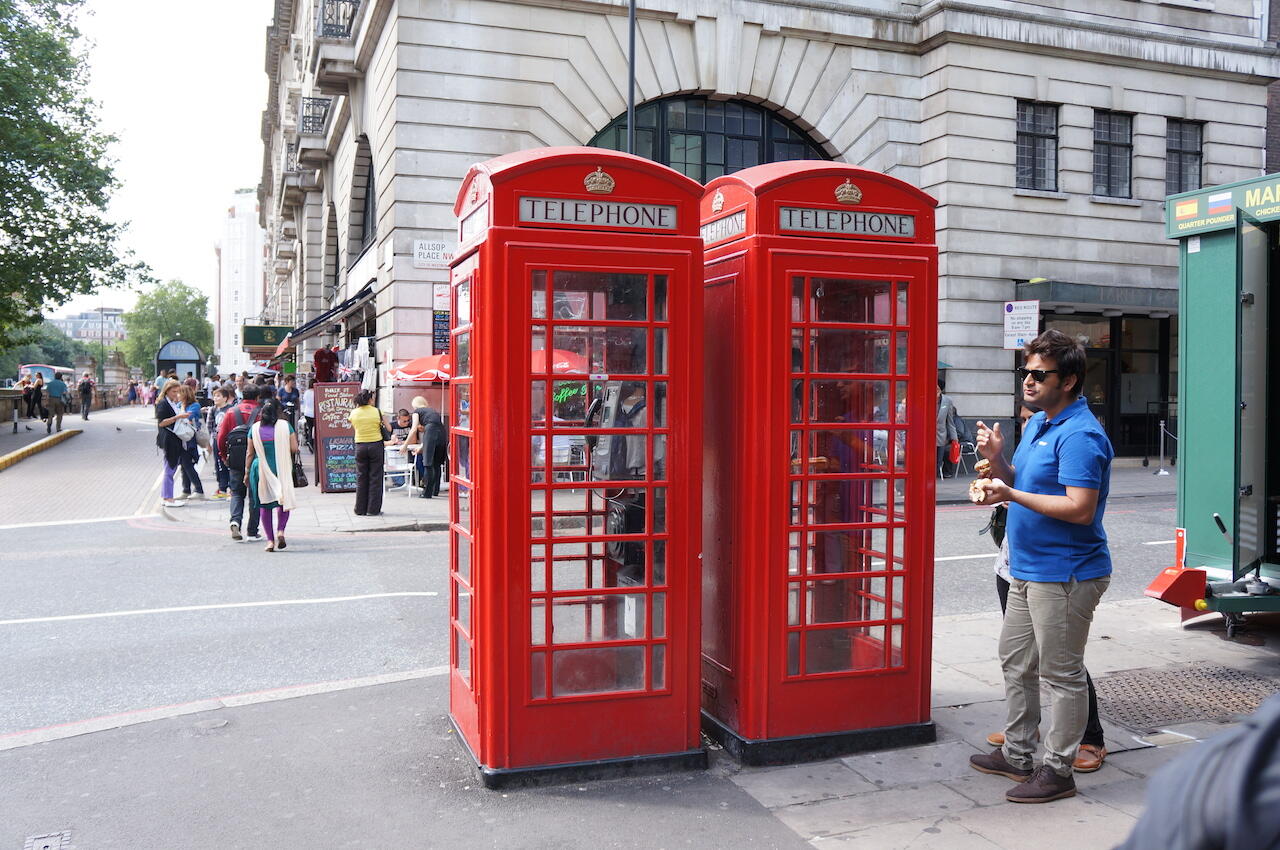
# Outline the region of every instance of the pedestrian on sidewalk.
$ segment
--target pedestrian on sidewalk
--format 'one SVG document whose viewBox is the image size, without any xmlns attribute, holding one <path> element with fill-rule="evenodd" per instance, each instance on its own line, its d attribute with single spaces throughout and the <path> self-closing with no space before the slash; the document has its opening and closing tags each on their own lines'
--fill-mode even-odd
<svg viewBox="0 0 1280 850">
<path fill-rule="evenodd" d="M 184 444 L 191 464 L 183 466 L 183 499 L 204 499 L 204 494 L 201 481 L 198 475 L 197 470 L 201 462 L 199 445 L 195 434 Z M 198 432 L 202 419 L 202 409 L 195 395 L 195 388 L 184 382 L 179 388 L 180 395 L 190 423 Z M 196 491 L 193 497 L 192 488 Z"/>
<path fill-rule="evenodd" d="M 215 441 L 210 450 L 214 459 L 217 488 L 214 497 L 220 499 L 229 497 L 229 493 L 231 474 L 229 469 L 223 461 L 222 454 L 216 442 L 216 436 L 220 433 L 222 421 L 233 406 L 233 397 L 230 392 L 219 385 L 212 390 L 213 405 L 207 409 L 207 427 L 209 435 L 214 435 Z"/>
<path fill-rule="evenodd" d="M 56 421 L 56 429 L 59 433 L 62 429 L 62 421 L 66 411 L 66 397 L 69 391 L 68 387 L 62 379 L 62 373 L 55 372 L 53 380 L 48 383 L 46 390 L 49 400 L 49 406 L 46 419 L 46 433 L 52 432 Z"/>
<path fill-rule="evenodd" d="M 362 390 L 355 397 L 355 407 L 349 414 L 348 418 L 353 427 L 355 435 L 357 480 L 355 514 L 375 516 L 381 513 L 385 456 L 384 441 L 389 434 L 383 422 L 381 412 L 372 404 L 374 393 L 368 390 Z"/>
<path fill-rule="evenodd" d="M 29 374 L 24 373 L 19 383 L 21 394 L 21 405 L 20 407 L 21 415 L 27 418 L 32 418 L 33 414 L 32 398 L 33 384 L 34 383 Z"/>
<path fill-rule="evenodd" d="M 1105 736 L 1100 720 L 1094 684 L 1086 669 L 1085 674 L 1088 691 L 1088 717 L 1080 746 L 1073 763 L 1073 770 L 1078 773 L 1094 772 L 1101 768 L 1106 757 Z M 1000 550 L 995 560 L 996 586 L 1003 616 L 1007 610 L 1008 595 L 1012 579 L 1009 569 L 1009 541 L 1005 530 L 1006 516 L 996 517 L 1001 514 L 1007 515 L 1008 505 L 996 505 L 989 528 Z M 1039 412 L 1039 407 L 1023 401 L 1018 408 L 1024 432 L 1032 415 Z M 986 738 L 992 746 L 1000 747 L 1004 744 L 1005 736 L 1003 732 L 994 732 Z"/>
<path fill-rule="evenodd" d="M 164 467 L 161 483 L 162 503 L 167 507 L 182 507 L 185 502 L 174 499 L 174 474 L 179 467 L 184 470 L 185 480 L 198 482 L 198 477 L 191 463 L 191 457 L 185 445 L 194 433 L 194 425 L 182 399 L 181 384 L 175 380 L 171 380 L 165 386 L 161 397 L 154 409 L 158 432 L 156 443 L 164 455 Z M 176 433 L 189 430 L 189 435 Z"/>
<path fill-rule="evenodd" d="M 1006 776 L 1021 782 L 1005 794 L 1010 802 L 1043 803 L 1076 795 L 1073 765 L 1088 719 L 1088 688 L 1083 656 L 1094 611 L 1109 583 L 1111 560 L 1103 525 L 1113 447 L 1080 394 L 1086 363 L 1084 347 L 1057 330 L 1048 330 L 1026 345 L 1026 368 L 1019 369 L 1024 399 L 1042 409 L 1029 420 L 1010 465 L 1003 457 L 1004 439 L 999 427 L 978 423 L 978 452 L 991 463 L 991 478 L 979 482 L 988 503 L 1009 502 L 1007 528 L 1011 580 L 999 647 L 1008 709 L 1004 746 L 991 753 L 971 756 L 971 765 L 981 772 Z M 1036 735 L 1041 719 L 1040 682 L 1049 687 L 1053 714 L 1044 741 L 1046 752 L 1043 764 L 1033 769 Z"/>
<path fill-rule="evenodd" d="M 251 426 L 251 439 L 248 445 L 246 482 L 250 492 L 256 494 L 256 500 L 260 507 L 260 520 L 267 537 L 266 551 L 284 550 L 287 546 L 284 533 L 292 510 L 296 507 L 292 475 L 294 458 L 298 451 L 296 432 L 282 412 L 282 407 L 278 401 L 270 400 L 262 406 L 259 420 Z M 276 511 L 275 522 L 273 526 L 272 510 Z"/>
<path fill-rule="evenodd" d="M 943 384 L 940 378 L 937 387 L 936 436 L 936 467 L 941 478 L 955 477 L 955 466 L 949 457 L 952 441 L 959 439 L 955 424 L 955 406 L 953 400 L 943 392 Z"/>
<path fill-rule="evenodd" d="M 225 415 L 217 433 L 216 443 L 218 452 L 231 474 L 229 482 L 231 495 L 230 508 L 230 534 L 233 540 L 243 540 L 241 531 L 248 494 L 246 476 L 249 436 L 249 429 L 261 413 L 257 401 L 257 387 L 249 383 L 242 389 L 246 397 Z M 250 539 L 259 538 L 259 512 L 251 506 L 245 532 Z"/>
<path fill-rule="evenodd" d="M 88 372 L 85 372 L 78 386 L 78 393 L 80 397 L 80 404 L 82 419 L 88 421 L 94 393 L 94 381 Z"/>
<path fill-rule="evenodd" d="M 422 498 L 431 498 L 440 494 L 441 471 L 446 455 L 447 436 L 440 413 L 430 407 L 424 397 L 418 396 L 412 400 L 418 431 L 417 437 L 422 446 L 415 460 L 419 475 L 419 479 L 423 484 Z"/>
</svg>

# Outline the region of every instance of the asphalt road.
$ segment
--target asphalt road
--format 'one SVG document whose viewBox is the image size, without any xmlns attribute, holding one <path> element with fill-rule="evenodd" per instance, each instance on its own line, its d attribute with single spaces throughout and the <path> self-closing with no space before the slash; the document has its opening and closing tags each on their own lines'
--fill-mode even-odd
<svg viewBox="0 0 1280 850">
<path fill-rule="evenodd" d="M 158 460 L 146 411 L 128 410 L 96 415 L 81 436 L 0 473 L 0 610 L 0 691 L 13 697 L 0 703 L 0 735 L 120 713 L 272 689 L 427 669 L 447 663 L 447 537 L 442 533 L 289 535 L 289 551 L 268 556 L 258 543 L 234 543 L 221 533 L 193 531 L 152 516 Z M 989 510 L 958 505 L 937 510 L 935 614 L 996 611 L 990 538 L 978 535 Z M 1135 598 L 1172 555 L 1174 505 L 1171 497 L 1114 499 L 1106 517 L 1116 569 L 1108 600 Z"/>
<path fill-rule="evenodd" d="M 991 508 L 975 506 L 942 506 L 937 509 L 935 535 L 935 615 L 974 613 L 1000 609 L 994 583 L 994 564 L 997 548 L 989 536 L 977 533 L 987 524 Z M 1174 496 L 1145 497 L 1113 498 L 1108 505 L 1104 520 L 1113 562 L 1113 576 L 1104 601 L 1141 598 L 1146 587 L 1159 571 L 1172 564 L 1174 528 L 1176 523 Z"/>
<path fill-rule="evenodd" d="M 12 697 L 0 702 L 0 735 L 107 715 L 283 687 L 417 670 L 447 663 L 447 537 L 442 533 L 377 533 L 323 536 L 289 535 L 290 549 L 269 556 L 258 542 L 233 543 L 225 534 L 201 533 L 150 515 L 159 465 L 145 411 L 123 410 L 94 416 L 81 435 L 0 473 L 0 601 L 0 691 Z"/>
</svg>

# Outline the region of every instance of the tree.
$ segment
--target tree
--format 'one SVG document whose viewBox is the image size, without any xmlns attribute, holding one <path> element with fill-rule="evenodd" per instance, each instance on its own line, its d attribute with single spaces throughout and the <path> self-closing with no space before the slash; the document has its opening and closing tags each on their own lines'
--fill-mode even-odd
<svg viewBox="0 0 1280 850">
<path fill-rule="evenodd" d="M 0 349 L 35 340 L 34 333 L 44 311 L 62 305 L 76 295 L 91 293 L 106 285 L 134 285 L 151 279 L 146 267 L 119 245 L 125 225 L 106 220 L 107 204 L 117 184 L 106 152 L 114 138 L 97 129 L 97 105 L 85 94 L 88 72 L 74 18 L 84 0 L 0 0 Z"/>
<path fill-rule="evenodd" d="M 27 363 L 44 363 L 57 366 L 73 366 L 73 359 L 80 355 L 93 353 L 86 344 L 72 339 L 50 322 L 46 321 L 30 331 L 27 335 L 32 341 L 8 348 L 0 353 L 0 379 L 18 377 L 18 366 Z"/>
<path fill-rule="evenodd" d="M 211 352 L 213 341 L 213 326 L 207 319 L 208 299 L 196 287 L 174 280 L 143 293 L 132 311 L 123 315 L 127 336 L 120 348 L 128 364 L 149 369 L 156 352 L 163 343 L 178 337 L 193 344 L 206 356 Z"/>
</svg>

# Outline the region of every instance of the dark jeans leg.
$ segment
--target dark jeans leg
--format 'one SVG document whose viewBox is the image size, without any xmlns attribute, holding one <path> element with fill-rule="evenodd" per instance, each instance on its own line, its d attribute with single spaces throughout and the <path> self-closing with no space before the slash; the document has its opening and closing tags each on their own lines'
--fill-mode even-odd
<svg viewBox="0 0 1280 850">
<path fill-rule="evenodd" d="M 1104 733 L 1100 721 L 1094 684 L 1086 669 L 1086 679 L 1088 688 L 1089 712 L 1087 723 L 1081 743 L 1101 747 L 1105 745 Z"/>
<path fill-rule="evenodd" d="M 215 473 L 217 478 L 218 490 L 225 492 L 229 489 L 230 483 L 230 472 L 222 461 L 220 456 L 215 450 L 213 453 L 215 461 Z"/>
<path fill-rule="evenodd" d="M 184 493 L 188 487 L 194 487 L 195 492 L 203 494 L 203 487 L 191 457 L 189 453 L 184 451 L 180 454 L 179 459 L 182 466 L 184 482 Z"/>
<path fill-rule="evenodd" d="M 230 522 L 242 525 L 246 496 L 245 486 L 239 473 L 231 472 L 230 489 L 231 494 L 230 505 Z"/>
<path fill-rule="evenodd" d="M 440 494 L 441 474 L 441 466 L 434 463 L 428 466 L 426 472 L 426 493 L 430 496 L 436 496 Z"/>
</svg>

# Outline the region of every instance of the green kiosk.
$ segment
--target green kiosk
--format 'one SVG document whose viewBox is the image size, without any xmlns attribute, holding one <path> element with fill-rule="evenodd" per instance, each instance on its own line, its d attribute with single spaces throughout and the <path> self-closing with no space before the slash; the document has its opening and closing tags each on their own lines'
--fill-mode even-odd
<svg viewBox="0 0 1280 850">
<path fill-rule="evenodd" d="M 1277 250 L 1280 221 L 1280 173 L 1168 197 L 1166 208 L 1166 235 L 1180 241 L 1180 293 L 1178 523 L 1177 563 L 1157 577 L 1145 593 L 1183 608 L 1184 619 L 1215 611 L 1225 616 L 1229 637 L 1239 628 L 1246 613 L 1280 610 L 1280 255 Z"/>
</svg>

